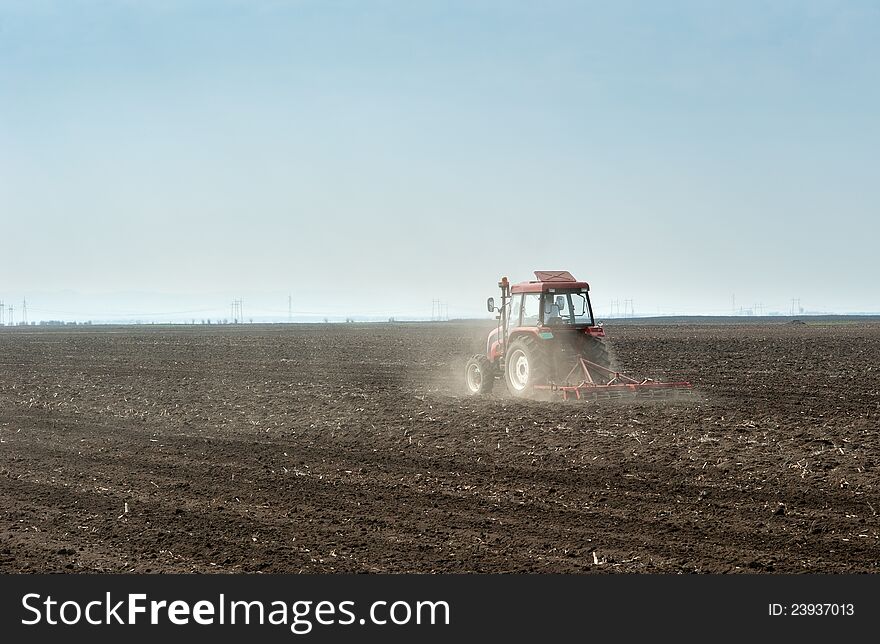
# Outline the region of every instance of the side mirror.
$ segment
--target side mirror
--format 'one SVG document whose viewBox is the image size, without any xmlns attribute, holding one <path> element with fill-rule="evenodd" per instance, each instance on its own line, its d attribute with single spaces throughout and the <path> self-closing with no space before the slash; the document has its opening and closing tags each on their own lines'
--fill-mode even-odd
<svg viewBox="0 0 880 644">
<path fill-rule="evenodd" d="M 487 300 L 487 307 L 489 312 L 493 312 L 495 309 L 494 297 L 489 297 Z"/>
</svg>

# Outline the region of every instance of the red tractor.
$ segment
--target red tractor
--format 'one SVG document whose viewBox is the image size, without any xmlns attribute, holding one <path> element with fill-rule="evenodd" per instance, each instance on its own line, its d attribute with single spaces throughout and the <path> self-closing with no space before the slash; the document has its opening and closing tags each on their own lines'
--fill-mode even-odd
<svg viewBox="0 0 880 644">
<path fill-rule="evenodd" d="M 473 395 L 491 393 L 496 377 L 504 377 L 509 393 L 518 397 L 532 397 L 542 392 L 559 392 L 563 397 L 610 396 L 641 394 L 658 395 L 677 389 L 691 389 L 689 382 L 660 382 L 648 379 L 637 380 L 612 370 L 603 327 L 595 322 L 589 295 L 589 283 L 577 281 L 568 271 L 535 271 L 536 280 L 511 285 L 505 276 L 500 280 L 501 302 L 497 308 L 493 297 L 487 301 L 489 312 L 498 312 L 499 326 L 488 335 L 485 354 L 479 354 L 470 359 L 465 368 L 465 377 L 468 390 Z"/>
</svg>

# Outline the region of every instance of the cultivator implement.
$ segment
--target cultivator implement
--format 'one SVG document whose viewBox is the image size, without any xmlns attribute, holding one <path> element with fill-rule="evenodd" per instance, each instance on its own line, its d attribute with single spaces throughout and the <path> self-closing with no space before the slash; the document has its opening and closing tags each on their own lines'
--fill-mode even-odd
<svg viewBox="0 0 880 644">
<path fill-rule="evenodd" d="M 571 397 L 578 399 L 621 398 L 646 397 L 669 398 L 692 392 L 693 388 L 689 381 L 666 382 L 649 379 L 638 380 L 580 356 L 576 363 L 564 380 L 566 383 L 575 381 L 579 370 L 582 379 L 578 384 L 559 384 L 535 385 L 536 389 L 561 393 L 563 400 L 567 400 Z"/>
</svg>

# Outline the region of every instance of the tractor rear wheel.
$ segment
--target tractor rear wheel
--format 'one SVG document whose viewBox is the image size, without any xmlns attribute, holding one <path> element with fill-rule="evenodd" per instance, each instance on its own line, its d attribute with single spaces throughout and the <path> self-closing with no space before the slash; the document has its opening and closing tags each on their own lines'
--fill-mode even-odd
<svg viewBox="0 0 880 644">
<path fill-rule="evenodd" d="M 611 368 L 611 359 L 608 347 L 603 339 L 592 337 L 586 337 L 581 348 L 581 354 L 587 360 L 607 368 Z"/>
<path fill-rule="evenodd" d="M 534 395 L 536 386 L 547 384 L 548 364 L 548 358 L 542 350 L 539 338 L 528 336 L 524 336 L 512 342 L 505 354 L 505 378 L 508 390 L 513 396 L 525 397 Z"/>
<path fill-rule="evenodd" d="M 495 378 L 496 366 L 484 355 L 476 355 L 467 362 L 465 368 L 465 379 L 469 395 L 490 394 L 493 388 Z"/>
</svg>

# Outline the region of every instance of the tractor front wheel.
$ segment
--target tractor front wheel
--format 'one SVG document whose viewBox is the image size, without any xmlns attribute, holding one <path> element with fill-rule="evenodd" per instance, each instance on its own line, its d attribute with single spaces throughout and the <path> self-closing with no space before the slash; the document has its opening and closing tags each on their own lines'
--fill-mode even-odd
<svg viewBox="0 0 880 644">
<path fill-rule="evenodd" d="M 465 367 L 465 379 L 469 395 L 490 394 L 494 384 L 496 367 L 485 355 L 476 355 L 468 361 Z"/>
<path fill-rule="evenodd" d="M 525 336 L 512 342 L 505 356 L 505 377 L 508 390 L 513 396 L 526 397 L 535 395 L 535 386 L 547 384 L 547 357 L 541 352 L 540 340 L 534 337 Z"/>
</svg>

